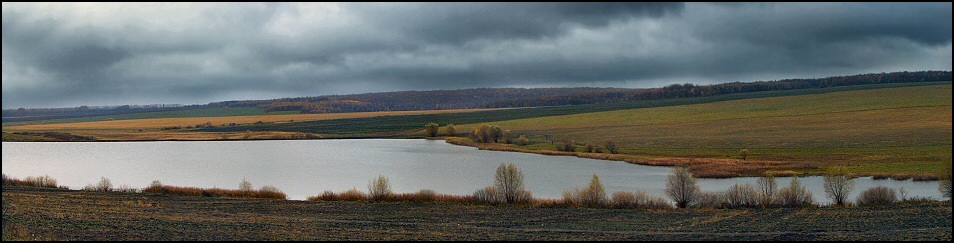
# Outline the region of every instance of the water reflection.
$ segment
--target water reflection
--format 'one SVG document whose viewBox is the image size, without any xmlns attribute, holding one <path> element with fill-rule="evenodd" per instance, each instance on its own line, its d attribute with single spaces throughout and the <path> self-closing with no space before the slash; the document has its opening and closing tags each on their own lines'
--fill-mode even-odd
<svg viewBox="0 0 954 243">
<path fill-rule="evenodd" d="M 119 142 L 83 143 L 2 143 L 2 173 L 21 179 L 27 176 L 50 175 L 61 184 L 77 189 L 96 182 L 102 177 L 110 178 L 115 186 L 127 185 L 137 188 L 146 187 L 152 180 L 159 180 L 165 184 L 180 186 L 235 188 L 244 177 L 256 187 L 267 185 L 275 186 L 287 193 L 290 199 L 301 200 L 328 190 L 339 192 L 354 188 L 366 191 L 368 182 L 379 175 L 388 176 L 395 192 L 402 193 L 428 189 L 447 194 L 469 195 L 478 189 L 492 185 L 494 172 L 500 163 L 514 163 L 524 172 L 526 187 L 538 198 L 560 198 L 564 190 L 586 186 L 594 173 L 601 177 L 607 192 L 643 190 L 650 194 L 661 195 L 671 168 L 628 164 L 623 162 L 508 152 L 481 151 L 474 148 L 451 145 L 442 141 L 373 139 L 366 140 L 229 141 L 225 142 Z M 878 180 L 857 177 L 851 200 L 867 188 L 881 185 L 896 189 L 904 187 L 908 195 L 941 199 L 937 182 Z M 699 179 L 704 191 L 722 191 L 737 183 L 755 183 L 756 178 L 735 178 L 731 179 Z M 822 187 L 822 177 L 805 177 L 800 182 L 811 191 L 817 201 L 827 203 Z M 788 186 L 790 178 L 778 178 L 779 187 Z"/>
</svg>

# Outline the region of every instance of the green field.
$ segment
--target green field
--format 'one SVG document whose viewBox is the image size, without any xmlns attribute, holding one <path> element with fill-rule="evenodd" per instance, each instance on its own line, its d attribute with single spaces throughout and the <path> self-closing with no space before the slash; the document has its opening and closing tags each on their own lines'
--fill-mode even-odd
<svg viewBox="0 0 954 243">
<path fill-rule="evenodd" d="M 831 165 L 846 165 L 861 173 L 885 172 L 921 174 L 937 172 L 946 164 L 951 162 L 951 85 L 943 85 L 848 91 L 823 94 L 753 99 L 718 102 L 703 104 L 613 111 L 502 121 L 492 123 L 520 134 L 527 134 L 539 141 L 542 134 L 548 134 L 558 141 L 564 140 L 601 145 L 607 140 L 613 140 L 628 154 L 665 157 L 738 158 L 738 152 L 744 148 L 752 152 L 751 160 L 790 161 L 809 164 L 821 170 Z M 550 144 L 539 144 L 528 146 L 532 149 L 553 149 Z M 464 130 L 474 129 L 477 125 L 457 126 Z"/>
<path fill-rule="evenodd" d="M 620 110 L 700 104 L 724 101 L 817 94 L 848 91 L 903 87 L 914 87 L 944 84 L 950 84 L 950 82 L 928 82 L 924 83 L 902 83 L 848 86 L 829 88 L 743 93 L 705 97 L 641 101 L 606 104 L 594 104 L 569 106 L 509 109 L 477 112 L 377 117 L 313 121 L 277 124 L 255 125 L 211 128 L 200 130 L 207 132 L 277 131 L 304 132 L 321 134 L 342 135 L 346 137 L 374 137 L 389 136 L 406 137 L 409 132 L 421 129 L 427 124 L 433 122 L 443 125 L 450 124 L 474 124 L 530 118 L 557 116 Z"/>
</svg>

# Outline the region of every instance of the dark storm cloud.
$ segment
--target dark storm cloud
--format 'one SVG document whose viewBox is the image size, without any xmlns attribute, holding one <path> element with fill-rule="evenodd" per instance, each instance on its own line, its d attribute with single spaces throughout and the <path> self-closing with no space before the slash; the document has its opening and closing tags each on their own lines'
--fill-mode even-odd
<svg viewBox="0 0 954 243">
<path fill-rule="evenodd" d="M 650 17 L 657 18 L 669 13 L 678 14 L 684 7 L 684 3 L 421 3 L 394 5 L 389 4 L 379 5 L 355 5 L 351 9 L 387 29 L 394 29 L 425 41 L 441 43 L 453 43 L 457 44 L 477 39 L 500 39 L 552 37 L 561 34 L 565 29 L 567 24 L 578 24 L 590 27 L 604 26 L 613 20 L 635 17 Z"/>
<path fill-rule="evenodd" d="M 403 90 L 502 87 L 593 86 L 644 87 L 686 82 L 707 83 L 841 75 L 879 72 L 951 69 L 951 3 L 585 3 L 430 3 L 340 4 L 330 3 L 274 4 L 270 3 L 206 4 L 42 4 L 4 3 L 2 16 L 3 60 L 3 108 L 156 103 L 201 103 L 224 100 L 273 98 Z"/>
</svg>

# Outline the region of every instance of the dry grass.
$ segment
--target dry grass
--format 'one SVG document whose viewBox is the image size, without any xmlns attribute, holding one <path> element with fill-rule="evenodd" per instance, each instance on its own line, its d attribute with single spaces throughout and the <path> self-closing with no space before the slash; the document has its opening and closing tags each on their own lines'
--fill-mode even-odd
<svg viewBox="0 0 954 243">
<path fill-rule="evenodd" d="M 573 156 L 583 158 L 605 160 L 622 161 L 634 164 L 657 166 L 688 166 L 695 176 L 701 178 L 728 178 L 744 176 L 760 176 L 772 171 L 776 176 L 790 176 L 806 174 L 795 171 L 814 171 L 820 167 L 814 165 L 777 161 L 729 159 L 715 158 L 688 158 L 666 157 L 651 157 L 642 155 L 576 152 L 572 152 L 549 150 L 541 150 L 525 148 L 513 145 L 494 143 L 475 143 L 470 138 L 448 138 L 447 142 L 456 145 L 476 147 L 482 150 L 531 153 L 556 156 Z"/>
<path fill-rule="evenodd" d="M 236 198 L 261 198 L 268 199 L 287 200 L 287 195 L 276 188 L 270 186 L 266 186 L 259 190 L 252 190 L 248 191 L 229 189 L 214 188 L 182 187 L 162 185 L 155 182 L 148 187 L 141 190 L 144 193 L 170 194 L 175 195 L 199 197 L 213 197 Z"/>
<path fill-rule="evenodd" d="M 470 196 L 464 196 L 444 194 L 439 194 L 431 190 L 426 189 L 415 193 L 393 193 L 386 197 L 374 198 L 367 194 L 355 189 L 351 189 L 340 193 L 336 193 L 332 191 L 324 191 L 321 195 L 308 197 L 307 201 L 343 201 L 366 202 L 375 202 L 430 203 L 444 203 L 467 204 L 484 204 Z"/>
</svg>

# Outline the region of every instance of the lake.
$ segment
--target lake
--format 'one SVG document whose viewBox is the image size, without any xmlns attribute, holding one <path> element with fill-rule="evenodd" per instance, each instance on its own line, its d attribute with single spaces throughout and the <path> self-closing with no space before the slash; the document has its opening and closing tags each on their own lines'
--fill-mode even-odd
<svg viewBox="0 0 954 243">
<path fill-rule="evenodd" d="M 142 189 L 156 179 L 167 185 L 210 188 L 214 187 L 236 189 L 244 177 L 257 188 L 267 185 L 275 186 L 288 194 L 290 200 L 303 200 L 327 190 L 339 192 L 355 188 L 366 192 L 369 181 L 381 174 L 388 177 L 395 193 L 407 193 L 427 189 L 446 194 L 469 195 L 479 189 L 493 185 L 494 174 L 499 163 L 513 163 L 525 174 L 525 186 L 536 198 L 561 198 L 564 190 L 587 186 L 593 174 L 597 174 L 608 192 L 645 190 L 649 194 L 662 195 L 670 168 L 629 164 L 624 162 L 588 159 L 566 156 L 550 156 L 524 153 L 485 151 L 470 147 L 452 145 L 440 140 L 361 139 L 357 140 L 218 141 L 185 142 L 181 141 L 153 142 L 60 142 L 54 143 L 2 142 L 2 173 L 17 178 L 48 175 L 72 189 L 79 189 L 98 182 L 102 176 L 110 179 L 115 187 L 125 185 Z M 866 177 L 854 179 L 855 189 L 849 198 L 853 201 L 862 190 L 879 185 L 897 189 L 903 188 L 912 196 L 941 199 L 937 181 L 927 182 L 876 180 Z M 729 179 L 698 179 L 703 191 L 722 191 L 738 183 L 755 183 L 756 178 L 733 178 Z M 819 202 L 829 202 L 822 190 L 822 176 L 800 178 Z M 777 178 L 780 188 L 788 185 L 790 178 Z"/>
</svg>

